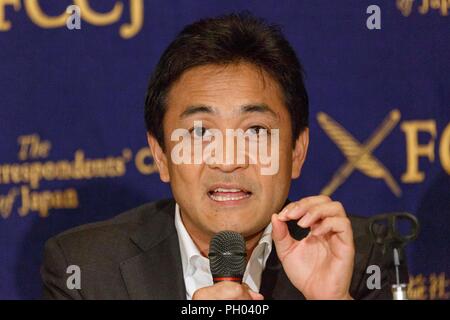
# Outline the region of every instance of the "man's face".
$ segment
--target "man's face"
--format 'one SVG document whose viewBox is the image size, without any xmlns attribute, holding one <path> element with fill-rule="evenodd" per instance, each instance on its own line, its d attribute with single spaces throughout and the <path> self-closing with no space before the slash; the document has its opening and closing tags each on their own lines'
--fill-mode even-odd
<svg viewBox="0 0 450 320">
<path fill-rule="evenodd" d="M 182 218 L 187 229 L 198 236 L 209 237 L 222 230 L 231 230 L 241 233 L 245 238 L 262 231 L 270 221 L 271 215 L 281 209 L 288 195 L 291 178 L 298 178 L 305 156 L 308 143 L 308 130 L 304 131 L 293 146 L 290 115 L 283 101 L 282 93 L 277 83 L 265 72 L 250 64 L 242 63 L 224 66 L 210 65 L 195 67 L 185 72 L 170 90 L 167 99 L 167 111 L 163 120 L 165 148 L 164 152 L 152 136 L 149 136 L 149 142 L 163 181 L 170 182 L 174 197 L 180 207 Z M 235 162 L 231 163 L 208 164 L 204 161 L 200 164 L 175 164 L 172 157 L 172 151 L 179 141 L 171 141 L 171 135 L 177 128 L 192 130 L 195 121 L 201 121 L 204 129 L 193 130 L 190 137 L 208 135 L 208 129 L 219 129 L 223 134 L 224 158 L 227 151 L 225 147 L 226 129 L 237 129 L 256 134 L 260 128 L 270 130 L 279 129 L 279 145 L 271 144 L 268 134 L 269 148 L 272 154 L 276 147 L 279 154 L 279 168 L 276 173 L 269 175 L 261 175 L 261 163 L 249 163 L 248 158 L 244 164 Z M 209 143 L 202 142 L 203 149 Z"/>
</svg>

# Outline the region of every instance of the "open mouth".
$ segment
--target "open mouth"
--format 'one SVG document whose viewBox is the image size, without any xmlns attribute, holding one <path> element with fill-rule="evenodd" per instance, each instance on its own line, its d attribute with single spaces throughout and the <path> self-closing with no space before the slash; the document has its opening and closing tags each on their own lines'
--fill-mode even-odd
<svg viewBox="0 0 450 320">
<path fill-rule="evenodd" d="M 237 201 L 246 199 L 250 197 L 251 197 L 252 193 L 251 192 L 244 189 L 238 188 L 213 187 L 209 192 L 208 190 L 208 197 L 212 200 L 218 202 Z"/>
</svg>

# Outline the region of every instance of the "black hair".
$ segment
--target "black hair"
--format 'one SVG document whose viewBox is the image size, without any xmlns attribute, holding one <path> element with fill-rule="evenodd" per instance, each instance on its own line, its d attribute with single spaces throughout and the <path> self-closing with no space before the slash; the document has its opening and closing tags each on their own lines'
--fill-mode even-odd
<svg viewBox="0 0 450 320">
<path fill-rule="evenodd" d="M 202 19 L 185 27 L 163 53 L 150 79 L 145 101 L 145 121 L 147 132 L 154 136 L 164 149 L 163 120 L 167 109 L 166 98 L 173 83 L 185 72 L 191 68 L 208 64 L 225 65 L 233 63 L 244 62 L 250 63 L 264 70 L 278 82 L 283 94 L 284 102 L 288 109 L 291 119 L 293 140 L 296 140 L 304 128 L 308 127 L 308 116 L 309 112 L 308 97 L 304 84 L 304 72 L 295 52 L 282 33 L 279 26 L 267 23 L 262 19 L 256 17 L 247 12 L 228 14 L 213 18 Z"/>
</svg>

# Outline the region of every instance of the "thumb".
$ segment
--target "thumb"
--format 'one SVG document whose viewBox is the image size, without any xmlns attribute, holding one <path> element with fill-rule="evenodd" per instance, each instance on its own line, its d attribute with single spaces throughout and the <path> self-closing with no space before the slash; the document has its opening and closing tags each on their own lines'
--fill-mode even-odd
<svg viewBox="0 0 450 320">
<path fill-rule="evenodd" d="M 251 290 L 248 291 L 248 292 L 252 299 L 253 300 L 264 300 L 264 298 L 262 294 L 255 292 Z"/>
<path fill-rule="evenodd" d="M 275 244 L 278 255 L 281 260 L 295 242 L 289 233 L 288 226 L 287 228 L 287 223 L 279 220 L 277 214 L 273 214 L 271 219 L 272 225 L 272 238 Z"/>
</svg>

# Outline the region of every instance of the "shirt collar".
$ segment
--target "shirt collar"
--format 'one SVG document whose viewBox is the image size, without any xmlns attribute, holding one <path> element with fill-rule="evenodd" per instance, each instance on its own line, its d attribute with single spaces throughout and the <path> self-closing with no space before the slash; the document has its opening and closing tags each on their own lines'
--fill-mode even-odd
<svg viewBox="0 0 450 320">
<path fill-rule="evenodd" d="M 180 246 L 180 250 L 182 261 L 183 267 L 183 271 L 185 275 L 189 275 L 193 269 L 192 262 L 195 257 L 203 257 L 187 231 L 182 221 L 179 206 L 180 205 L 176 204 L 175 213 L 175 225 L 177 232 Z"/>
<path fill-rule="evenodd" d="M 260 239 L 256 248 L 262 247 L 263 252 L 259 253 L 262 258 L 262 261 L 263 269 L 265 265 L 270 253 L 272 249 L 272 224 L 270 223 L 265 229 Z M 252 254 L 252 256 L 256 255 L 255 250 L 254 250 Z M 252 258 L 249 260 L 253 260 Z"/>
<path fill-rule="evenodd" d="M 206 257 L 202 256 L 200 252 L 187 231 L 182 221 L 180 211 L 179 205 L 176 203 L 175 212 L 175 225 L 177 232 L 179 241 L 184 275 L 187 276 L 192 275 L 196 266 L 194 266 L 195 261 L 202 260 L 207 261 L 209 269 L 209 261 Z M 272 224 L 270 223 L 265 229 L 257 245 L 253 251 L 246 269 L 247 274 L 250 270 L 250 266 L 256 261 L 258 261 L 263 270 L 272 249 Z"/>
</svg>

